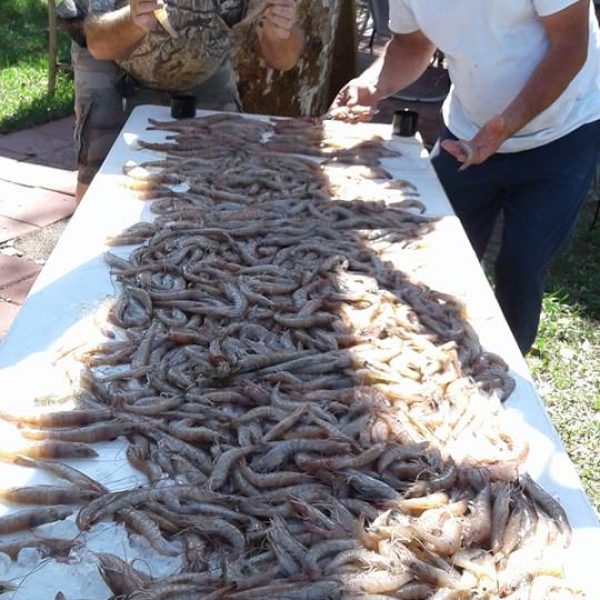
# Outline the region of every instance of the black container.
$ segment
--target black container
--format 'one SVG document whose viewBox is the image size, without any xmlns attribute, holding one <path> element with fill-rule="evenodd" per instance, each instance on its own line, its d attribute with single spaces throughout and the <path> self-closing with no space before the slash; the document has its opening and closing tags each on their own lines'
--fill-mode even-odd
<svg viewBox="0 0 600 600">
<path fill-rule="evenodd" d="M 194 95 L 188 94 L 174 94 L 171 98 L 171 116 L 176 119 L 191 118 L 195 116 L 197 99 Z"/>
<path fill-rule="evenodd" d="M 394 135 L 405 137 L 411 137 L 416 134 L 418 125 L 419 113 L 416 111 L 408 109 L 402 109 L 394 112 L 392 122 L 392 131 Z"/>
</svg>

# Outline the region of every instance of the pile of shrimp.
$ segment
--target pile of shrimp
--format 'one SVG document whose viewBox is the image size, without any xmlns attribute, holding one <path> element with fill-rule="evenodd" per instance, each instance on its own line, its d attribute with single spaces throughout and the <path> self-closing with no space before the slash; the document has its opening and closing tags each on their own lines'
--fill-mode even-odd
<svg viewBox="0 0 600 600">
<path fill-rule="evenodd" d="M 4 456 L 22 466 L 48 470 L 71 483 L 51 489 L 10 489 L 0 495 L 9 502 L 57 505 L 0 518 L 0 534 L 67 517 L 79 505 L 76 522 L 83 532 L 102 520 L 117 520 L 146 538 L 157 554 L 183 556 L 182 570 L 168 577 L 154 578 L 112 554 L 98 554 L 100 573 L 116 598 L 155 600 L 170 598 L 320 600 L 582 598 L 563 578 L 561 557 L 572 533 L 563 508 L 522 470 L 528 445 L 512 433 L 501 404 L 514 387 L 503 360 L 482 349 L 457 300 L 412 280 L 387 259 L 399 249 L 416 247 L 436 223 L 424 214 L 417 189 L 408 182 L 394 182 L 378 160 L 395 154 L 379 139 L 362 140 L 348 124 L 346 138 L 328 136 L 315 120 L 264 121 L 220 114 L 208 117 L 150 125 L 170 132 L 167 142 L 139 144 L 167 155 L 126 170 L 127 185 L 150 204 L 154 217 L 108 240 L 110 245 L 136 245 L 127 258 L 109 252 L 105 258 L 121 291 L 110 312 L 111 338 L 77 352 L 83 366 L 77 409 L 30 416 L 2 413 L 1 418 L 18 424 L 24 443 L 17 457 Z M 113 492 L 56 459 L 94 456 L 93 444 L 122 436 L 128 440 L 127 460 L 149 480 L 142 488 Z M 347 178 L 377 180 L 386 194 L 386 202 L 351 197 Z M 338 165 L 352 165 L 342 185 L 328 176 Z M 183 183 L 187 191 L 174 192 L 171 185 Z"/>
</svg>

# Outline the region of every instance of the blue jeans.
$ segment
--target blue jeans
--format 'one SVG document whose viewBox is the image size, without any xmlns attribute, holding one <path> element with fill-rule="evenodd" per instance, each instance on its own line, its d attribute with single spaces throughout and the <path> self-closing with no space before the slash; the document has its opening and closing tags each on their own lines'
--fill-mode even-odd
<svg viewBox="0 0 600 600">
<path fill-rule="evenodd" d="M 482 164 L 472 166 L 462 172 L 458 171 L 459 163 L 439 146 L 442 139 L 456 139 L 447 129 L 443 131 L 431 154 L 432 163 L 456 214 L 459 218 L 479 259 L 483 257 L 490 238 L 496 217 L 503 211 L 504 223 L 500 250 L 495 263 L 494 279 L 495 295 L 523 355 L 531 348 L 537 334 L 541 310 L 544 271 L 552 257 L 565 246 L 573 230 L 579 209 L 589 189 L 600 154 L 600 120 L 585 125 L 559 139 L 540 147 L 522 152 L 495 154 Z"/>
</svg>

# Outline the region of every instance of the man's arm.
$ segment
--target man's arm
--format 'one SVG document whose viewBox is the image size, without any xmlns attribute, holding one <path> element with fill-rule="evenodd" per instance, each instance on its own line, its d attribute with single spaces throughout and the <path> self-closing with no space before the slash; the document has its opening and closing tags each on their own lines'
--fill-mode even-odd
<svg viewBox="0 0 600 600">
<path fill-rule="evenodd" d="M 290 69 L 295 65 L 300 55 L 304 41 L 303 33 L 297 24 L 296 0 L 267 0 L 264 13 L 257 29 L 257 33 L 261 55 L 269 67 L 282 71 Z"/>
<path fill-rule="evenodd" d="M 435 50 L 435 46 L 420 30 L 406 34 L 394 34 L 387 46 L 382 57 L 358 77 L 352 80 L 341 89 L 331 105 L 332 109 L 343 107 L 364 106 L 375 109 L 378 102 L 395 92 L 408 86 L 418 79 L 427 67 Z"/>
<path fill-rule="evenodd" d="M 129 5 L 113 11 L 87 17 L 84 24 L 88 49 L 94 58 L 101 60 L 117 60 L 127 58 L 148 32 L 159 27 L 153 12 L 165 4 L 160 0 L 130 0 Z"/>
<path fill-rule="evenodd" d="M 445 140 L 442 144 L 443 148 L 464 164 L 480 164 L 497 151 L 501 144 L 517 132 L 559 98 L 586 62 L 588 49 L 589 27 L 589 0 L 579 0 L 570 6 L 554 14 L 541 18 L 548 40 L 548 48 L 542 60 L 534 70 L 525 85 L 503 112 L 488 121 L 468 144 L 470 152 L 451 140 Z"/>
</svg>

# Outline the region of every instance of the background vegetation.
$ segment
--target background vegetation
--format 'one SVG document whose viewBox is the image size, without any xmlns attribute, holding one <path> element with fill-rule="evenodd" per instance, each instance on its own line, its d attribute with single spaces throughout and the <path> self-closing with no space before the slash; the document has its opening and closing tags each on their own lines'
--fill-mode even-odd
<svg viewBox="0 0 600 600">
<path fill-rule="evenodd" d="M 0 19 L 0 132 L 6 132 L 41 123 L 70 114 L 72 110 L 73 100 L 73 87 L 70 74 L 59 71 L 55 96 L 51 99 L 47 97 L 48 49 L 48 16 L 46 0 L 1 0 Z M 59 55 L 61 62 L 67 62 L 69 58 L 69 42 L 66 36 L 61 33 L 59 43 Z"/>
<path fill-rule="evenodd" d="M 580 214 L 577 230 L 571 246 L 555 260 L 550 268 L 540 330 L 533 350 L 526 359 L 541 397 L 571 459 L 577 467 L 584 488 L 600 516 L 600 222 L 590 229 L 600 197 L 600 190 L 597 182 Z"/>
</svg>

